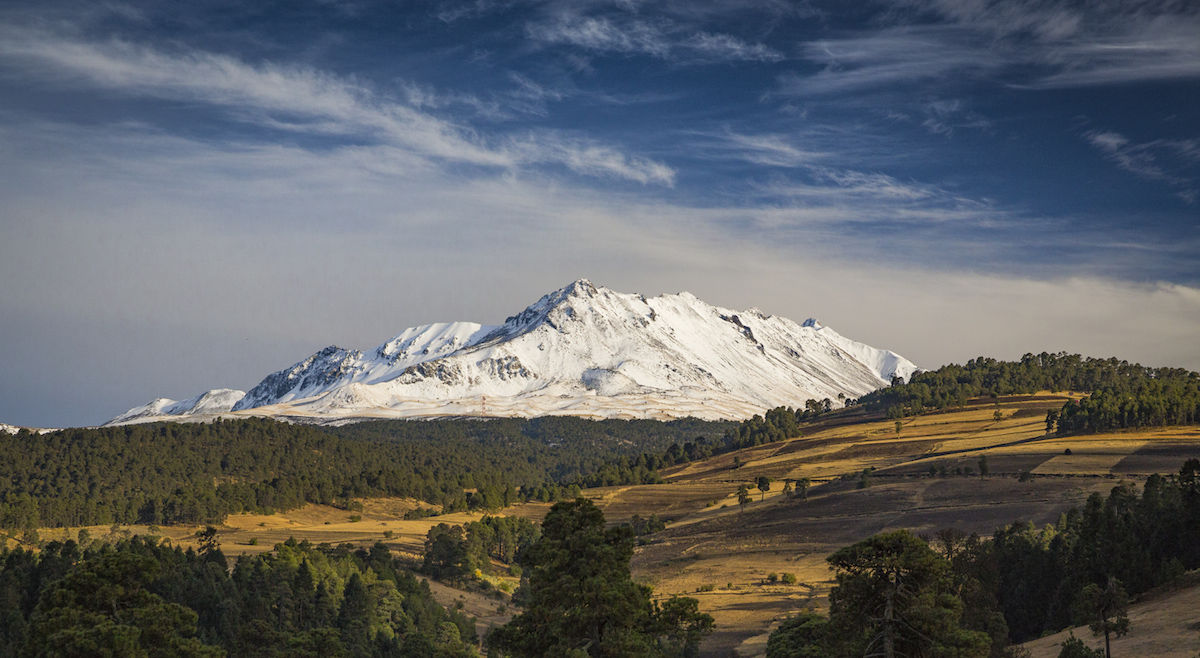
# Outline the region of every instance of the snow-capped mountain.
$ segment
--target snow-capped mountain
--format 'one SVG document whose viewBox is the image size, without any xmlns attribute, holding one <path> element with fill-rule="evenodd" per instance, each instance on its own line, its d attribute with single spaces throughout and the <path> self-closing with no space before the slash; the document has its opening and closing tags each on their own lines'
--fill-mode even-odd
<svg viewBox="0 0 1200 658">
<path fill-rule="evenodd" d="M 616 292 L 581 279 L 544 297 L 497 327 L 465 322 L 434 324 L 411 328 L 369 352 L 331 346 L 265 378 L 247 393 L 221 388 L 181 402 L 159 399 L 109 421 L 119 423 L 220 414 L 275 416 L 318 421 L 387 417 L 576 415 L 590 417 L 645 418 L 699 417 L 741 419 L 779 405 L 801 406 L 808 399 L 856 397 L 889 383 L 895 374 L 907 379 L 917 368 L 902 356 L 848 339 L 811 319 L 801 324 L 753 310 L 739 312 L 709 305 L 687 292 L 650 297 Z"/>
<path fill-rule="evenodd" d="M 156 419 L 166 416 L 177 416 L 215 414 L 229 411 L 247 394 L 243 391 L 230 389 L 213 389 L 197 396 L 181 401 L 164 398 L 158 398 L 144 405 L 133 408 L 109 421 L 109 424 L 120 424 L 145 418 Z"/>
<path fill-rule="evenodd" d="M 0 432 L 12 435 L 15 435 L 20 433 L 22 429 L 39 434 L 45 434 L 60 431 L 55 428 L 39 428 L 15 426 L 3 423 L 0 423 Z"/>
</svg>

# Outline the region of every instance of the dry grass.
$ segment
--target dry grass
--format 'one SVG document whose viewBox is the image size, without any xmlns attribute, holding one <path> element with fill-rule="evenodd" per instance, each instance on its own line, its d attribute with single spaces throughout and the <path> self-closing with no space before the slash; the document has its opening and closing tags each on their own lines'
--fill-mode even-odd
<svg viewBox="0 0 1200 658">
<path fill-rule="evenodd" d="M 1112 639 L 1112 651 L 1114 656 L 1153 656 L 1163 658 L 1193 658 L 1200 653 L 1200 584 L 1163 594 L 1133 605 L 1129 608 L 1130 630 L 1127 636 Z M 1087 626 L 1067 630 L 1023 644 L 1034 658 L 1053 658 L 1058 655 L 1063 641 L 1072 633 L 1093 647 L 1103 648 L 1103 638 L 1094 638 Z"/>
</svg>

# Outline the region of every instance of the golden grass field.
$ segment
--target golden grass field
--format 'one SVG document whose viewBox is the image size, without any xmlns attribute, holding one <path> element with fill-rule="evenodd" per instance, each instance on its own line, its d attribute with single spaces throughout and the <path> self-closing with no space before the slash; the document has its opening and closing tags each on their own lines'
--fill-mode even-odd
<svg viewBox="0 0 1200 658">
<path fill-rule="evenodd" d="M 880 531 L 903 528 L 927 534 L 949 526 L 986 535 L 999 526 L 1021 519 L 1047 524 L 1094 492 L 1106 492 L 1122 479 L 1138 481 L 1149 474 L 1174 472 L 1188 456 L 1200 456 L 1200 427 L 1187 427 L 1064 438 L 1044 438 L 1046 410 L 1060 407 L 1068 394 L 1043 394 L 974 402 L 963 409 L 905 419 L 898 435 L 893 421 L 840 415 L 807 426 L 800 437 L 665 470 L 663 484 L 597 488 L 585 491 L 613 522 L 654 514 L 668 521 L 667 529 L 637 548 L 632 565 L 635 577 L 653 585 L 656 595 L 682 594 L 698 598 L 702 610 L 715 616 L 717 631 L 703 644 L 704 655 L 762 655 L 769 632 L 778 621 L 807 608 L 822 608 L 832 580 L 824 558 L 836 549 Z M 418 558 L 427 530 L 438 523 L 459 524 L 482 515 L 461 513 L 407 521 L 402 514 L 418 504 L 407 499 L 364 500 L 361 513 L 312 504 L 280 515 L 231 515 L 219 529 L 222 548 L 230 556 L 265 551 L 289 537 L 321 543 L 368 545 L 381 541 L 400 554 Z M 1200 633 L 1195 630 L 1200 588 L 1158 599 L 1157 609 L 1177 610 L 1194 627 L 1154 626 L 1156 641 L 1172 643 L 1193 655 L 1200 649 Z M 458 605 L 481 620 L 480 632 L 512 615 L 506 602 L 433 583 L 434 592 L 445 605 Z M 117 528 L 117 534 L 156 532 L 177 544 L 194 546 L 196 527 L 137 528 Z M 814 483 L 807 501 L 780 496 L 781 479 L 806 477 Z M 540 519 L 550 505 L 524 503 L 498 513 Z M 929 467 L 974 468 L 976 475 L 929 476 Z M 751 485 L 754 501 L 741 510 L 734 492 L 743 482 Z M 763 501 L 753 485 L 757 477 L 766 475 L 775 482 Z M 796 585 L 766 584 L 770 573 L 796 575 Z M 1137 642 L 1152 626 L 1139 627 L 1138 617 L 1127 643 Z M 46 539 L 75 534 L 77 529 L 42 531 Z M 991 474 L 978 476 L 978 459 L 986 454 Z M 865 488 L 858 488 L 858 475 L 866 468 L 874 469 Z M 110 535 L 112 527 L 91 528 L 93 536 Z M 1052 637 L 1029 645 L 1038 654 Z M 1032 481 L 1018 482 L 1022 471 L 1033 472 Z"/>
</svg>

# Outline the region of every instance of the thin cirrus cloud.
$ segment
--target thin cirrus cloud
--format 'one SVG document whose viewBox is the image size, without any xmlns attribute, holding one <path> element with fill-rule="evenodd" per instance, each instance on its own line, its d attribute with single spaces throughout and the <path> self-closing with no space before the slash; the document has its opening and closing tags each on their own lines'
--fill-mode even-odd
<svg viewBox="0 0 1200 658">
<path fill-rule="evenodd" d="M 1193 18 L 1177 22 L 1155 21 L 1123 34 L 1065 45 L 1046 55 L 1048 63 L 1061 65 L 1061 69 L 1032 82 L 1029 86 L 1036 88 L 1063 88 L 1135 83 L 1144 83 L 1148 81 L 1200 78 L 1200 21 Z"/>
<path fill-rule="evenodd" d="M 1087 10 L 1055 2 L 1004 3 L 968 3 L 920 0 L 895 4 L 918 11 L 916 15 L 875 29 L 856 31 L 840 37 L 807 41 L 801 47 L 803 58 L 822 67 L 814 73 L 789 73 L 779 79 L 782 94 L 842 94 L 921 81 L 951 82 L 972 78 L 992 80 L 1005 85 L 1031 89 L 1068 88 L 1200 78 L 1200 11 L 1172 5 L 1151 9 L 1124 10 L 1102 2 Z"/>
<path fill-rule="evenodd" d="M 436 161 L 504 168 L 539 165 L 563 166 L 579 174 L 623 179 L 644 184 L 673 185 L 675 173 L 671 167 L 644 157 L 629 155 L 612 146 L 560 132 L 527 131 L 520 135 L 487 140 L 469 129 L 419 109 L 457 101 L 480 106 L 471 97 L 445 98 L 411 87 L 407 89 L 410 105 L 386 98 L 355 80 L 308 68 L 270 64 L 252 65 L 226 55 L 201 52 L 169 54 L 119 41 L 93 43 L 43 34 L 9 31 L 0 40 L 0 55 L 32 64 L 49 77 L 118 90 L 127 94 L 176 100 L 196 101 L 233 110 L 231 116 L 273 128 L 372 139 Z"/>
<path fill-rule="evenodd" d="M 788 73 L 780 77 L 780 93 L 798 95 L 851 93 L 876 88 L 940 78 L 952 72 L 959 74 L 992 71 L 1001 66 L 1002 62 L 972 43 L 972 35 L 963 29 L 950 26 L 902 26 L 889 28 L 863 35 L 813 41 L 804 44 L 802 50 L 805 59 L 821 65 L 823 69 L 811 74 Z"/>
<path fill-rule="evenodd" d="M 1189 204 L 1194 204 L 1200 196 L 1196 180 L 1177 172 L 1187 169 L 1195 170 L 1200 162 L 1200 139 L 1159 139 L 1146 142 L 1135 142 L 1126 136 L 1111 130 L 1094 130 L 1083 134 L 1084 139 L 1120 168 L 1146 180 L 1160 181 L 1174 188 L 1179 197 Z"/>
<path fill-rule="evenodd" d="M 537 42 L 553 45 L 568 45 L 599 53 L 636 54 L 691 63 L 715 61 L 744 61 L 777 62 L 785 59 L 782 53 L 761 43 L 751 43 L 728 34 L 690 30 L 676 23 L 663 19 L 656 21 L 633 18 L 615 19 L 603 16 L 585 16 L 569 13 L 544 20 L 527 23 L 526 35 Z"/>
<path fill-rule="evenodd" d="M 996 209 L 984 201 L 968 198 L 932 185 L 911 181 L 903 181 L 883 173 L 823 167 L 808 167 L 804 179 L 779 180 L 756 186 L 754 198 L 771 203 L 770 213 L 777 218 L 788 216 L 823 223 L 841 231 L 857 224 L 876 226 L 885 224 L 895 227 L 936 227 L 949 223 L 965 234 L 977 227 L 1003 225 L 1014 227 L 1026 219 Z"/>
<path fill-rule="evenodd" d="M 796 167 L 814 163 L 830 157 L 829 153 L 796 145 L 793 136 L 771 133 L 746 133 L 734 131 L 728 127 L 720 131 L 691 131 L 684 133 L 693 138 L 699 138 L 695 148 L 701 156 L 708 156 L 719 159 L 734 159 L 757 165 L 772 167 Z"/>
</svg>

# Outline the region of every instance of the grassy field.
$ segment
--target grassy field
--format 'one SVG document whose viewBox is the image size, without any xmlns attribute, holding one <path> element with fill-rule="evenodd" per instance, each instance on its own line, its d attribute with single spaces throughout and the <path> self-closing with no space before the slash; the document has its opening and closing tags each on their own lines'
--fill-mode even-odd
<svg viewBox="0 0 1200 658">
<path fill-rule="evenodd" d="M 1151 473 L 1175 472 L 1187 457 L 1200 456 L 1200 428 L 1188 427 L 1065 438 L 1045 438 L 1044 412 L 1061 406 L 1067 394 L 1048 394 L 977 402 L 959 410 L 904 419 L 898 433 L 894 422 L 858 414 L 850 419 L 835 417 L 806 426 L 802 437 L 727 454 L 666 470 L 664 484 L 597 488 L 585 491 L 613 522 L 654 514 L 668 521 L 667 530 L 652 535 L 635 551 L 634 576 L 653 585 L 657 595 L 685 594 L 699 599 L 701 608 L 715 617 L 718 630 L 703 646 L 705 655 L 761 655 L 773 624 L 803 609 L 823 607 L 832 579 L 824 558 L 838 548 L 881 531 L 902 528 L 929 534 L 947 526 L 984 534 L 1018 519 L 1047 524 L 1094 492 L 1106 492 L 1122 479 L 1138 481 Z M 458 524 L 481 517 L 462 513 L 405 521 L 402 514 L 418 505 L 412 500 L 364 500 L 361 513 L 312 504 L 280 515 L 231 515 L 219 529 L 222 548 L 229 556 L 264 551 L 289 537 L 321 543 L 368 545 L 381 541 L 398 553 L 418 558 L 427 530 L 438 523 Z M 481 630 L 506 620 L 511 613 L 505 601 L 434 584 L 434 592 L 445 605 L 458 605 L 481 620 Z M 181 545 L 195 545 L 195 527 L 149 527 L 91 528 L 93 536 L 154 531 Z M 809 478 L 814 484 L 807 501 L 780 495 L 783 478 Z M 499 512 L 540 520 L 550 505 L 524 503 Z M 734 494 L 740 484 L 750 484 L 754 501 L 741 509 Z M 760 475 L 775 481 L 764 499 L 753 484 Z M 1194 655 L 1200 648 L 1200 633 L 1192 632 L 1189 640 L 1177 638 Z M 795 585 L 768 582 L 771 573 L 796 575 Z M 44 540 L 76 533 L 72 530 L 43 530 Z M 986 455 L 989 475 L 980 477 L 979 459 Z M 1033 474 L 1027 482 L 1017 480 L 1024 471 Z M 1197 603 L 1180 592 L 1179 602 Z"/>
</svg>

